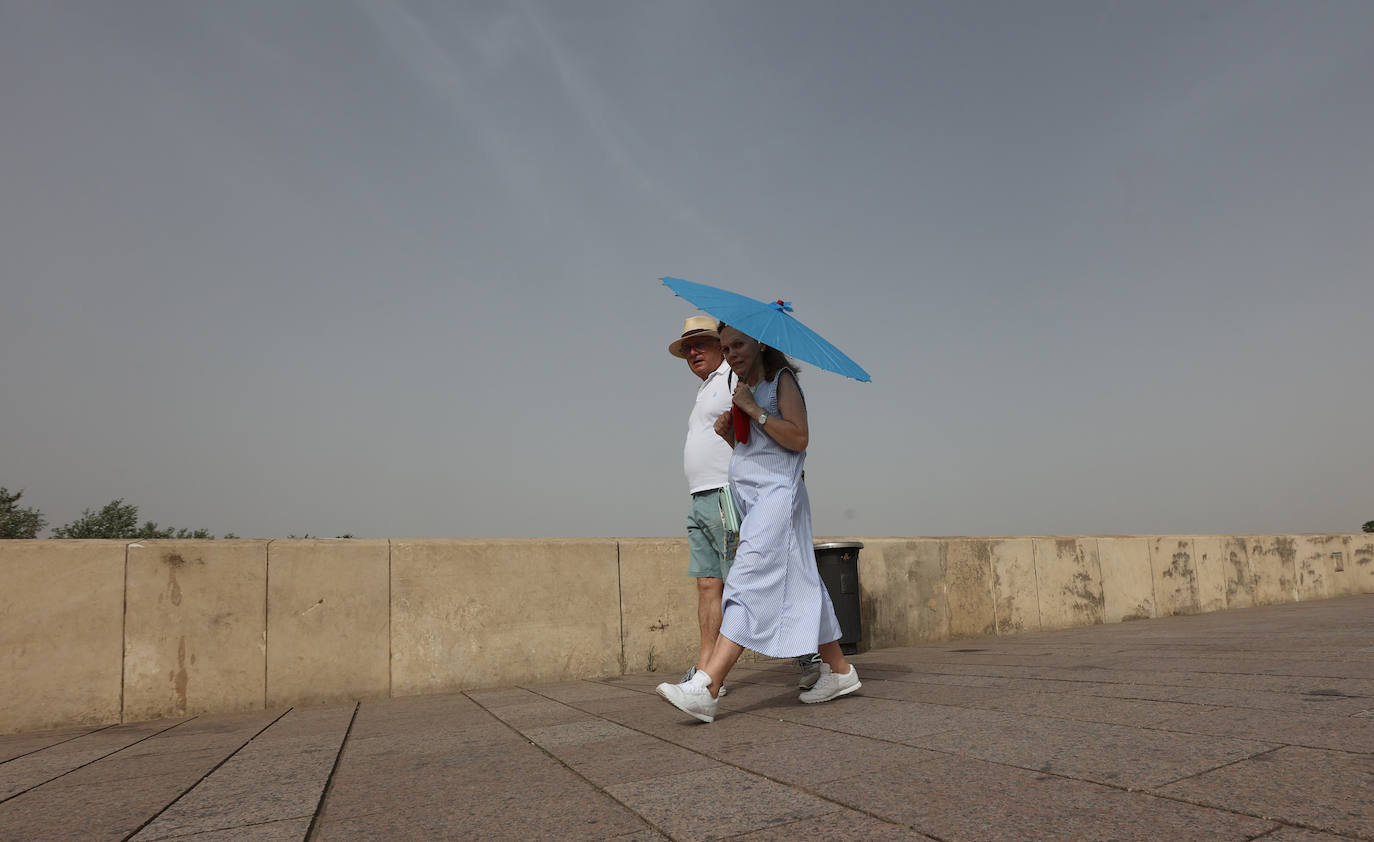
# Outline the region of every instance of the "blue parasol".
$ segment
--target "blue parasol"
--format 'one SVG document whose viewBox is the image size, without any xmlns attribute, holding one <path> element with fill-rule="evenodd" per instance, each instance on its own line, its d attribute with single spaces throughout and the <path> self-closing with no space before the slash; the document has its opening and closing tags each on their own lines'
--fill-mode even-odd
<svg viewBox="0 0 1374 842">
<path fill-rule="evenodd" d="M 791 316 L 792 304 L 784 301 L 764 302 L 707 285 L 665 276 L 661 281 L 673 292 L 698 308 L 761 343 L 776 348 L 786 354 L 824 369 L 864 382 L 872 381 L 867 372 L 832 344 Z"/>
</svg>

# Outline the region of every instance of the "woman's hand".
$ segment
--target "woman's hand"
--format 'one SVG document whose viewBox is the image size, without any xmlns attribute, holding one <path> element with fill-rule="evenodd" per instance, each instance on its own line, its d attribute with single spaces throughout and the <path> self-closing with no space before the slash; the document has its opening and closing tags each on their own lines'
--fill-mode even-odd
<svg viewBox="0 0 1374 842">
<path fill-rule="evenodd" d="M 752 389 L 741 380 L 732 395 L 734 404 L 752 418 L 757 419 L 762 410 L 754 397 Z"/>
</svg>

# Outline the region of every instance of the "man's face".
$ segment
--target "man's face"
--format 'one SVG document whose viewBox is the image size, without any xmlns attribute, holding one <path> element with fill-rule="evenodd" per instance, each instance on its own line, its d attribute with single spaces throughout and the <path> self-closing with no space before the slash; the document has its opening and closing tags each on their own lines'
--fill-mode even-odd
<svg viewBox="0 0 1374 842">
<path fill-rule="evenodd" d="M 719 367 L 723 359 L 722 349 L 719 341 L 715 338 L 707 336 L 690 337 L 682 342 L 682 350 L 686 358 L 689 368 L 700 378 L 704 380 Z"/>
</svg>

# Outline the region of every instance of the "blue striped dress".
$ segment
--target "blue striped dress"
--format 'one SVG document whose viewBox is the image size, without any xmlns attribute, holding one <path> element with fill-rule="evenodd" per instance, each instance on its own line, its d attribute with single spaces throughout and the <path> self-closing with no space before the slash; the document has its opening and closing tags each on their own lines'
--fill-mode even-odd
<svg viewBox="0 0 1374 842">
<path fill-rule="evenodd" d="M 809 499 L 802 477 L 806 454 L 785 449 L 751 418 L 749 442 L 735 445 L 730 466 L 730 482 L 742 519 L 738 551 L 723 588 L 721 633 L 729 640 L 770 657 L 790 657 L 816 652 L 818 645 L 840 639 L 842 633 L 829 596 L 819 576 L 815 560 Z M 754 390 L 755 401 L 771 416 L 779 417 L 777 390 L 780 372 L 771 383 L 764 379 Z"/>
</svg>

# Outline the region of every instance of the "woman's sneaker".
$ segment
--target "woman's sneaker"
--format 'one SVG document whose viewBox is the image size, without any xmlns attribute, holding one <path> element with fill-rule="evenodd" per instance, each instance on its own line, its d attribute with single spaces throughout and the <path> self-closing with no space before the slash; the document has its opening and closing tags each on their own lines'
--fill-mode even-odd
<svg viewBox="0 0 1374 842">
<path fill-rule="evenodd" d="M 823 662 L 818 653 L 813 653 L 808 655 L 800 656 L 795 659 L 802 673 L 798 683 L 799 689 L 808 690 L 815 686 L 821 675 L 821 666 Z"/>
<path fill-rule="evenodd" d="M 657 694 L 682 711 L 703 722 L 712 723 L 717 710 L 717 699 L 712 697 L 709 692 L 710 676 L 697 669 L 690 680 L 677 684 L 661 683 L 656 689 Z"/>
<path fill-rule="evenodd" d="M 689 681 L 699 672 L 695 666 L 692 666 L 685 672 L 683 677 L 679 683 L 684 683 Z M 718 692 L 718 697 L 723 696 L 727 694 L 727 689 L 723 682 Z"/>
<path fill-rule="evenodd" d="M 799 695 L 799 700 L 804 703 L 818 703 L 828 701 L 848 694 L 858 690 L 861 686 L 855 667 L 851 663 L 848 674 L 833 674 L 828 664 L 822 663 L 820 667 L 821 675 L 813 688 Z"/>
</svg>

